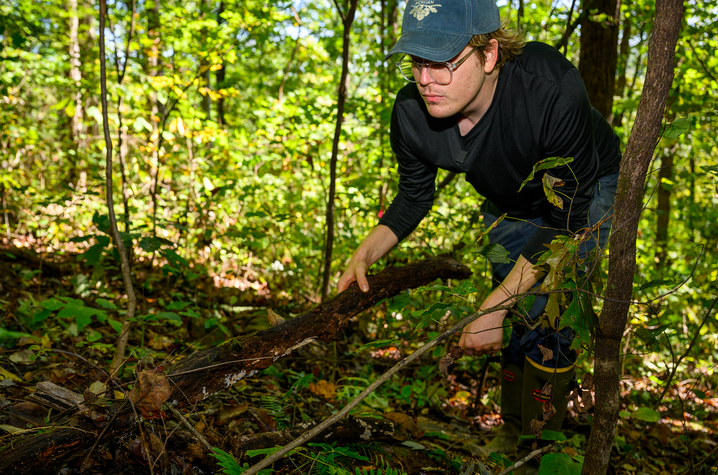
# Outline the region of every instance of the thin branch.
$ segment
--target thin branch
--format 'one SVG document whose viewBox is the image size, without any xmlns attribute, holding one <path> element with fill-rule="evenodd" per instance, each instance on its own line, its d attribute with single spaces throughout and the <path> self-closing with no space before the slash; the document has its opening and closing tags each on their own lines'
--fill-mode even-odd
<svg viewBox="0 0 718 475">
<path fill-rule="evenodd" d="M 211 452 L 213 447 L 190 423 L 179 410 L 172 406 L 169 407 L 170 412 L 178 418 L 185 426 L 207 449 L 207 450 Z"/>
<path fill-rule="evenodd" d="M 470 323 L 487 314 L 500 310 L 506 310 L 512 303 L 515 297 L 509 297 L 501 303 L 509 302 L 508 305 L 501 305 L 475 313 L 466 317 L 447 331 L 442 334 L 396 364 L 370 385 L 340 411 L 328 418 L 312 429 L 306 432 L 289 444 L 242 473 L 245 475 L 256 475 L 262 470 L 281 458 L 295 448 L 310 440 L 345 416 L 364 399 L 391 377 L 432 348 L 457 333 Z"/>
<path fill-rule="evenodd" d="M 538 456 L 550 451 L 553 447 L 553 445 L 548 445 L 532 452 L 503 471 L 498 474 L 501 475 L 505 475 L 515 470 L 521 466 L 525 464 L 532 459 Z"/>
</svg>

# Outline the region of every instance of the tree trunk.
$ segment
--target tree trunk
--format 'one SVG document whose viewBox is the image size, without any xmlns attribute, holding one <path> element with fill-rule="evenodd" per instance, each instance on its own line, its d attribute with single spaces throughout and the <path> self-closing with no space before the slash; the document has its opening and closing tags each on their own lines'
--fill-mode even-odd
<svg viewBox="0 0 718 475">
<path fill-rule="evenodd" d="M 615 81 L 617 58 L 618 24 L 618 5 L 617 0 L 593 0 L 588 6 L 588 0 L 584 0 L 584 9 L 592 9 L 584 18 L 581 24 L 581 33 L 579 63 L 579 71 L 587 90 L 591 103 L 604 117 L 609 118 L 612 112 L 613 97 L 615 90 Z M 607 15 L 607 19 L 599 22 L 593 12 L 595 8 L 598 15 Z"/>
<path fill-rule="evenodd" d="M 306 313 L 267 330 L 232 339 L 218 346 L 192 355 L 168 372 L 172 390 L 164 400 L 178 408 L 188 408 L 216 392 L 226 389 L 242 379 L 270 366 L 277 360 L 290 354 L 292 350 L 314 340 L 332 341 L 340 338 L 342 329 L 357 314 L 382 300 L 396 295 L 405 289 L 426 285 L 437 279 L 465 279 L 472 273 L 464 266 L 451 259 L 438 258 L 397 268 L 388 268 L 376 275 L 369 276 L 370 291 L 365 294 L 355 285 Z M 93 412 L 93 418 L 78 415 L 61 427 L 14 440 L 12 449 L 4 451 L 0 460 L 0 473 L 19 475 L 37 473 L 55 473 L 59 467 L 73 457 L 86 454 L 102 430 L 106 430 L 100 443 L 108 443 L 113 437 L 122 436 L 138 426 L 132 407 L 124 400 L 113 404 L 103 413 Z M 112 414 L 115 419 L 108 423 Z"/>
<path fill-rule="evenodd" d="M 658 177 L 658 188 L 657 193 L 658 197 L 656 235 L 656 248 L 655 257 L 657 268 L 661 271 L 668 266 L 666 259 L 667 255 L 666 248 L 668 241 L 668 229 L 670 218 L 671 193 L 672 189 L 671 181 L 673 180 L 674 170 L 674 158 L 675 148 L 663 154 L 661 158 L 661 165 Z"/>
<path fill-rule="evenodd" d="M 630 44 L 629 42 L 631 33 L 631 18 L 628 14 L 623 20 L 623 26 L 621 39 L 619 56 L 617 62 L 617 74 L 615 96 L 622 99 L 626 91 L 627 79 L 627 70 L 628 60 L 630 52 L 629 48 Z M 614 127 L 622 127 L 623 112 L 621 109 L 616 115 L 612 113 L 609 122 Z"/>
<path fill-rule="evenodd" d="M 673 80 L 675 51 L 683 14 L 683 0 L 657 0 L 654 28 L 649 45 L 649 57 L 646 78 L 636 118 L 621 166 L 614 214 L 606 298 L 600 318 L 596 337 L 594 377 L 596 384 L 595 417 L 586 453 L 582 473 L 588 475 L 603 475 L 607 472 L 620 407 L 619 384 L 619 358 L 621 338 L 625 329 L 632 291 L 636 262 L 636 239 L 646 176 L 658 139 L 668 94 Z"/>
<path fill-rule="evenodd" d="M 355 16 L 358 0 L 349 0 L 349 9 L 344 13 L 340 9 L 339 13 L 342 19 L 343 29 L 342 68 L 338 89 L 337 116 L 330 163 L 330 183 L 326 214 L 326 235 L 323 278 L 321 296 L 322 300 L 326 299 L 330 293 L 331 271 L 334 237 L 335 203 L 336 177 L 336 170 L 338 158 L 338 149 L 341 136 L 344 110 L 347 93 L 348 67 L 350 58 L 350 47 L 351 29 Z"/>
<path fill-rule="evenodd" d="M 222 95 L 219 95 L 216 104 L 217 121 L 219 126 L 223 127 L 226 125 L 224 113 L 224 102 L 225 100 Z M 215 86 L 218 91 L 223 88 L 226 74 L 226 70 L 223 62 L 215 72 Z M 217 13 L 217 23 L 221 26 L 225 21 L 222 15 L 225 10 L 225 5 L 224 1 L 221 1 Z"/>
</svg>

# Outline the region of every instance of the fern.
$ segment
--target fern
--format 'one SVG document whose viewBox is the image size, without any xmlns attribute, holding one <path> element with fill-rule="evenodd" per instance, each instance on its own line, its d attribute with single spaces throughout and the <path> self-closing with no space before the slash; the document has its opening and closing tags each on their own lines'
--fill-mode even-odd
<svg viewBox="0 0 718 475">
<path fill-rule="evenodd" d="M 274 396 L 261 396 L 261 402 L 262 408 L 266 410 L 269 415 L 277 422 L 277 428 L 282 428 L 286 427 L 289 421 L 289 416 L 284 413 L 284 408 L 282 405 L 282 400 Z"/>
<path fill-rule="evenodd" d="M 248 463 L 244 463 L 241 467 L 233 455 L 226 452 L 218 448 L 214 447 L 210 455 L 218 460 L 218 464 L 222 469 L 221 473 L 225 475 L 240 475 L 250 468 Z M 273 471 L 272 469 L 264 469 L 259 472 L 259 475 L 271 475 Z"/>
</svg>

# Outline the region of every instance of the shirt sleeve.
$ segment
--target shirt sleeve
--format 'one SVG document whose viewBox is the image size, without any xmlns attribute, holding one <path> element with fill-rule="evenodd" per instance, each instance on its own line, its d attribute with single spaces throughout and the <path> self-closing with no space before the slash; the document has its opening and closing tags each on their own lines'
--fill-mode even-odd
<svg viewBox="0 0 718 475">
<path fill-rule="evenodd" d="M 551 157 L 574 158 L 570 164 L 546 170 L 549 174 L 564 181 L 564 185 L 553 189 L 563 201 L 563 209 L 553 205 L 548 206 L 544 218 L 548 227 L 539 230 L 532 236 L 521 254 L 530 261 L 535 263 L 540 253 L 546 250 L 545 244 L 550 243 L 556 236 L 577 231 L 587 225 L 589 208 L 594 192 L 594 186 L 599 166 L 599 157 L 594 143 L 592 106 L 577 69 L 570 69 L 556 88 L 554 100 L 547 102 L 544 118 L 545 155 Z"/>
<path fill-rule="evenodd" d="M 398 192 L 386 212 L 378 223 L 387 226 L 394 232 L 400 242 L 406 238 L 418 225 L 431 209 L 434 198 L 437 167 L 424 162 L 415 156 L 408 145 L 402 132 L 405 127 L 410 127 L 407 118 L 400 113 L 401 105 L 397 102 L 394 106 L 392 113 L 390 137 L 392 149 L 397 158 L 399 177 L 399 185 Z"/>
</svg>

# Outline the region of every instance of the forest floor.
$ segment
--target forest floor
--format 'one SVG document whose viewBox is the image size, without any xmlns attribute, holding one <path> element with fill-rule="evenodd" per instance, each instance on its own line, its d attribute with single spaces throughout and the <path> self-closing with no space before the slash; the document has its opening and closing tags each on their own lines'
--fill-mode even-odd
<svg viewBox="0 0 718 475">
<path fill-rule="evenodd" d="M 351 322 L 338 342 L 309 344 L 264 370 L 206 398 L 185 416 L 209 444 L 224 451 L 214 458 L 170 412 L 163 418 L 143 421 L 149 439 L 143 445 L 135 431 L 113 440 L 102 440 L 91 452 L 47 463 L 64 475 L 81 472 L 103 474 L 150 473 L 147 450 L 155 473 L 223 473 L 239 473 L 273 451 L 277 438 L 261 438 L 268 433 L 284 434 L 291 439 L 304 431 L 307 422 L 324 419 L 344 406 L 362 390 L 416 347 L 400 339 L 383 347 L 371 347 L 386 319 L 386 305 L 380 304 Z M 89 268 L 71 258 L 55 261 L 9 249 L 0 251 L 0 457 L 12 450 L 14 438 L 71 422 L 72 413 L 61 413 L 31 400 L 39 382 L 48 381 L 90 399 L 108 402 L 123 396 L 118 390 L 108 390 L 104 371 L 108 369 L 123 301 L 117 271 L 109 266 Z M 375 391 L 354 409 L 346 431 L 309 443 L 273 465 L 273 473 L 385 474 L 478 473 L 478 461 L 497 474 L 513 462 L 513 458 L 487 454 L 480 447 L 490 441 L 499 423 L 498 363 L 465 356 L 450 368 L 447 378 L 437 368 L 445 347 L 424 355 Z M 269 328 L 268 309 L 289 318 L 312 306 L 310 301 L 295 302 L 287 295 L 274 299 L 258 281 L 248 282 L 246 291 L 218 286 L 222 279 L 200 277 L 195 280 L 169 278 L 161 269 L 144 269 L 136 273 L 141 291 L 138 314 L 165 317 L 139 319 L 130 337 L 131 353 L 118 378 L 131 386 L 138 368 L 167 368 L 190 353 L 233 337 Z M 718 392 L 708 387 L 696 387 L 695 381 L 675 379 L 658 409 L 661 418 L 627 417 L 658 398 L 664 388 L 647 377 L 633 377 L 628 367 L 621 384 L 623 411 L 613 446 L 611 474 L 717 473 Z M 565 440 L 556 442 L 554 452 L 570 456 L 572 465 L 550 473 L 576 473 L 586 449 L 591 419 L 582 417 L 570 406 L 563 429 Z M 367 441 L 360 438 L 362 424 L 371 419 L 393 422 L 394 431 Z M 95 284 L 104 278 L 111 284 Z"/>
</svg>

